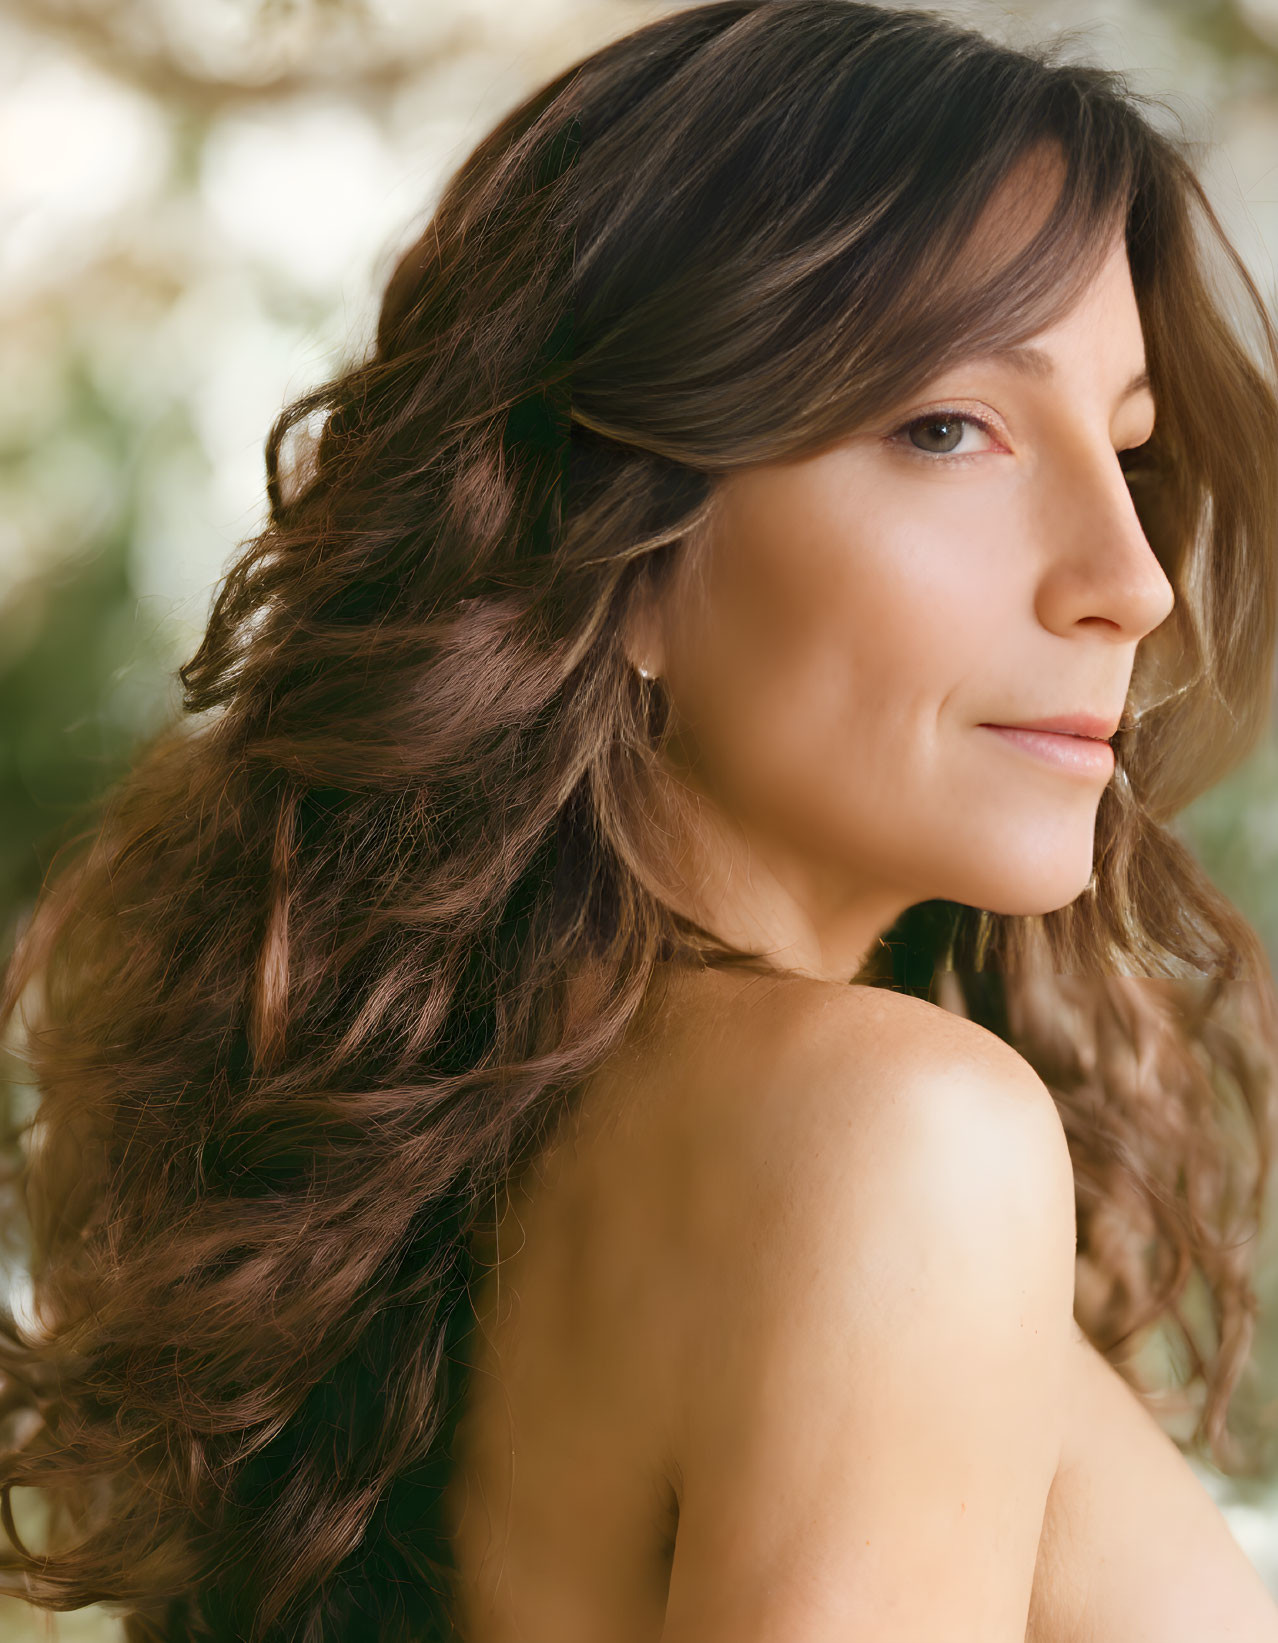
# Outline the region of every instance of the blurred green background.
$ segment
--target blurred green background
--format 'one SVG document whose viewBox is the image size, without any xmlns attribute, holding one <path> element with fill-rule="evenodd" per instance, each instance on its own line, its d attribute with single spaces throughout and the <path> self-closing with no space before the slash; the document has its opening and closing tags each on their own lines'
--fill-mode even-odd
<svg viewBox="0 0 1278 1643">
<path fill-rule="evenodd" d="M 264 516 L 262 441 L 276 409 L 363 347 L 393 255 L 429 214 L 443 181 L 495 119 L 534 85 L 592 47 L 672 7 L 624 0 L 0 0 L 0 931 L 4 950 L 75 810 L 116 774 L 137 737 L 175 707 L 174 668 L 194 651 L 217 577 Z M 1204 143 L 1204 170 L 1214 202 L 1272 308 L 1278 225 L 1278 0 L 1113 0 L 1103 5 L 1018 3 L 941 8 L 1016 44 L 1069 28 L 1072 52 L 1124 70 L 1135 89 L 1160 97 Z M 1278 955 L 1278 747 L 1272 734 L 1251 761 L 1183 817 L 1185 836 Z M 1253 1562 L 1278 1595 L 1278 1452 L 1269 1479 L 1242 1484 L 1194 1463 Z M 1247 1407 L 1278 1403 L 1278 1241 L 1274 1215 L 1265 1250 L 1262 1324 Z M 0 1604 L 0 1637 L 110 1640 L 119 1627 L 94 1608 L 50 1621 L 13 1602 Z M 1163 1365 L 1170 1382 L 1181 1369 L 1169 1352 Z"/>
</svg>

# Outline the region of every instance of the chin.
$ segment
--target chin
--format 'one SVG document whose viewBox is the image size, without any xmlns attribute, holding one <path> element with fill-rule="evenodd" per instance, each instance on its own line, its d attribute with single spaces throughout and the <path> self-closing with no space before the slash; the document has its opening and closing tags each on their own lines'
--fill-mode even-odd
<svg viewBox="0 0 1278 1643">
<path fill-rule="evenodd" d="M 980 885 L 968 884 L 967 889 L 978 893 L 951 898 L 1006 916 L 1041 916 L 1068 906 L 1087 890 L 1092 878 L 1093 861 L 1090 849 L 1070 862 L 1059 859 L 1048 861 L 1039 856 L 1019 867 L 1005 860 L 990 866 L 988 872 L 980 875 Z"/>
<path fill-rule="evenodd" d="M 1047 892 L 1040 885 L 1036 890 L 983 903 L 989 911 L 1010 916 L 1042 916 L 1070 905 L 1085 892 L 1090 881 L 1090 875 L 1057 891 Z"/>
</svg>

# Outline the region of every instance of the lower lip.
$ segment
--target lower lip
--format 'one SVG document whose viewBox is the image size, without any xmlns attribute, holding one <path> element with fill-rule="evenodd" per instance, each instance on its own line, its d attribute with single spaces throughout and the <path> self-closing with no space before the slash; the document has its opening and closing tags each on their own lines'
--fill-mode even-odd
<svg viewBox="0 0 1278 1643">
<path fill-rule="evenodd" d="M 1114 772 L 1115 758 L 1111 745 L 1107 741 L 1068 734 L 995 725 L 982 725 L 1025 751 L 1060 768 L 1082 774 L 1107 778 Z"/>
</svg>

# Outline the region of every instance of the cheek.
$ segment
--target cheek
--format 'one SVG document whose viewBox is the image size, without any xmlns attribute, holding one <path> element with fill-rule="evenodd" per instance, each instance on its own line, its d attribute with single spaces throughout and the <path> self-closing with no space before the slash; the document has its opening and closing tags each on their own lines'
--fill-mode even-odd
<svg viewBox="0 0 1278 1643">
<path fill-rule="evenodd" d="M 809 486 L 786 507 L 780 497 L 737 509 L 709 563 L 699 612 L 680 636 L 670 679 L 681 715 L 693 730 L 704 778 L 740 803 L 785 794 L 806 804 L 845 801 L 839 772 L 865 797 L 886 784 L 908 785 L 912 767 L 934 759 L 937 714 L 955 690 L 972 689 L 1009 619 L 1006 555 L 993 552 L 984 522 L 958 513 L 937 488 L 916 487 L 909 513 L 894 499 L 861 498 L 857 509 L 844 491 Z"/>
</svg>

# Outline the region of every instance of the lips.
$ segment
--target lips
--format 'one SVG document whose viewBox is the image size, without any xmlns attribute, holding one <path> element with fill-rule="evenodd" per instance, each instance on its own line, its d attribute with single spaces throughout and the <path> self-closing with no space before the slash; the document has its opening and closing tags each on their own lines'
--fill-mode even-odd
<svg viewBox="0 0 1278 1643">
<path fill-rule="evenodd" d="M 1087 713 L 1072 713 L 1039 720 L 1006 724 L 985 722 L 989 728 L 1044 732 L 1070 735 L 1091 740 L 1108 741 L 1118 728 L 1118 719 L 1106 718 Z"/>
<path fill-rule="evenodd" d="M 1069 721 L 1053 720 L 1046 725 L 1021 726 L 983 725 L 1004 743 L 1064 772 L 1107 780 L 1115 770 L 1115 753 L 1106 736 L 1084 734 L 1077 728 L 1059 728 L 1064 722 L 1076 727 L 1080 724 L 1105 731 L 1108 727 L 1105 721 L 1073 715 Z"/>
</svg>

